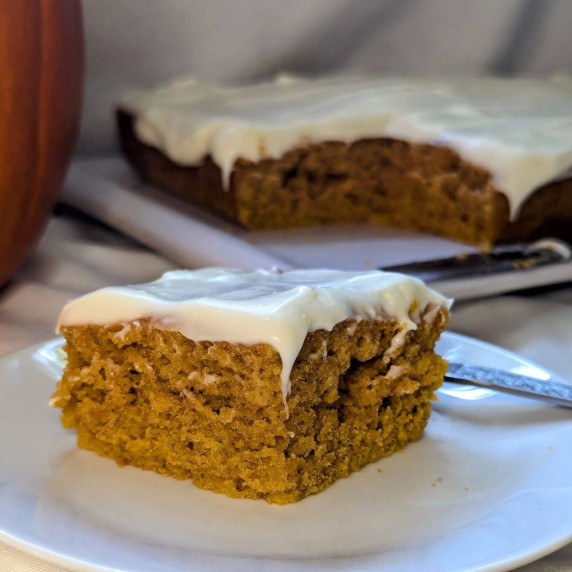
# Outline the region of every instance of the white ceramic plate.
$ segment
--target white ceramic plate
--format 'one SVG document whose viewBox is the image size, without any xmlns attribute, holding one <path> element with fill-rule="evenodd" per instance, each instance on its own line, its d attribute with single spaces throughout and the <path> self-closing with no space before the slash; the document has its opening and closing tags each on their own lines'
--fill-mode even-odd
<svg viewBox="0 0 572 572">
<path fill-rule="evenodd" d="M 129 467 L 120 469 L 114 462 L 75 448 L 75 434 L 60 427 L 57 412 L 46 405 L 63 366 L 60 339 L 0 359 L 0 530 L 2 540 L 45 559 L 81 570 L 163 571 L 197 571 L 231 569 L 241 571 L 337 570 L 434 571 L 500 570 L 526 563 L 572 541 L 572 412 L 484 390 L 449 386 L 442 391 L 423 439 L 395 455 L 338 482 L 323 493 L 286 507 L 268 505 L 263 501 L 235 500 L 194 487 L 190 482 L 181 482 Z M 543 378 L 550 377 L 546 371 L 502 349 L 454 334 L 445 334 L 439 350 L 451 360 L 492 366 Z"/>
</svg>

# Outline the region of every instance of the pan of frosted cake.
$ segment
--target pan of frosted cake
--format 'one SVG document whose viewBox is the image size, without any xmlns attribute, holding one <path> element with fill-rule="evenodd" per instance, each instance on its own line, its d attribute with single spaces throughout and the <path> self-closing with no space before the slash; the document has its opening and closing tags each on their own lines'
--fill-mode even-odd
<svg viewBox="0 0 572 572">
<path fill-rule="evenodd" d="M 308 79 L 280 75 L 277 80 L 242 86 L 222 87 L 184 78 L 156 90 L 136 92 L 124 97 L 117 110 L 122 149 L 137 172 L 149 182 L 244 227 L 253 230 L 363 222 L 409 228 L 488 247 L 500 242 L 531 239 L 546 235 L 572 237 L 572 81 L 568 78 L 540 79 L 461 78 L 442 79 L 336 77 Z"/>
</svg>

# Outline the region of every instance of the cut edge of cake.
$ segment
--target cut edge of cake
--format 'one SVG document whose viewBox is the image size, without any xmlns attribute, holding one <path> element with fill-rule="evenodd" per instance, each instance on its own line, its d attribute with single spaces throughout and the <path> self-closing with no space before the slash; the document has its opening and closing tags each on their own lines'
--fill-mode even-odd
<svg viewBox="0 0 572 572">
<path fill-rule="evenodd" d="M 440 236 L 476 245 L 486 250 L 497 244 L 552 236 L 568 239 L 572 238 L 572 178 L 568 177 L 541 186 L 525 200 L 515 219 L 511 220 L 508 199 L 495 186 L 489 173 L 462 160 L 453 150 L 441 145 L 416 144 L 388 138 L 360 140 L 350 144 L 332 141 L 293 149 L 280 159 L 264 159 L 258 163 L 238 158 L 231 173 L 229 186 L 225 189 L 221 170 L 208 155 L 200 166 L 183 166 L 175 163 L 160 150 L 142 142 L 134 132 L 132 115 L 120 109 L 117 113 L 121 146 L 125 156 L 139 176 L 160 189 L 248 230 L 262 230 L 359 223 L 398 227 Z M 374 163 L 377 174 L 373 179 L 369 176 L 367 163 Z M 363 169 L 359 161 L 348 169 L 352 156 L 360 158 L 366 165 Z M 446 166 L 441 172 L 434 167 L 440 165 Z M 413 163 L 417 170 L 408 170 Z"/>
</svg>

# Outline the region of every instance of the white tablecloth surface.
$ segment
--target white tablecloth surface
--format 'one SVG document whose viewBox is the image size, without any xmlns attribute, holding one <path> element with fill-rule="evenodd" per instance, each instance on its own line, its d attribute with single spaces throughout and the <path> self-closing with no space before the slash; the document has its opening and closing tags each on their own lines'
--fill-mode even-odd
<svg viewBox="0 0 572 572">
<path fill-rule="evenodd" d="M 0 291 L 0 356 L 54 336 L 54 325 L 61 307 L 69 299 L 103 286 L 150 281 L 165 271 L 175 267 L 172 263 L 129 239 L 103 227 L 65 213 L 52 219 L 43 238 L 33 254 L 8 286 Z M 460 304 L 455 307 L 451 323 L 451 330 L 486 340 L 521 354 L 567 378 L 572 375 L 572 285 L 568 287 L 524 296 L 506 296 Z M 50 572 L 64 570 L 15 550 L 0 542 L 0 572 Z M 572 572 L 572 544 L 522 569 L 527 572 Z"/>
</svg>

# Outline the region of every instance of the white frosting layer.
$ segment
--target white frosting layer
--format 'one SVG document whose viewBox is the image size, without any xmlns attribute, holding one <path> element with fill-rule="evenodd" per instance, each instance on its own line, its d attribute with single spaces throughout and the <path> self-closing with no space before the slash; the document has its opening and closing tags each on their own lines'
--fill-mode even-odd
<svg viewBox="0 0 572 572">
<path fill-rule="evenodd" d="M 409 316 L 409 308 L 416 299 L 422 308 L 431 303 L 450 308 L 451 302 L 425 286 L 421 281 L 399 274 L 378 271 L 362 272 L 349 272 L 333 270 L 298 270 L 282 273 L 276 269 L 247 272 L 229 269 L 209 268 L 195 271 L 175 271 L 166 273 L 157 281 L 141 285 L 104 288 L 72 301 L 65 306 L 60 316 L 58 327 L 93 324 L 108 325 L 152 317 L 155 326 L 176 331 L 195 341 L 223 341 L 246 344 L 268 343 L 278 351 L 282 360 L 282 391 L 285 400 L 290 390 L 290 372 L 308 332 L 320 329 L 331 330 L 335 324 L 348 318 L 369 319 L 376 317 L 395 319 L 401 323 L 401 333 L 417 328 Z"/>
<path fill-rule="evenodd" d="M 334 77 L 310 80 L 281 75 L 273 82 L 243 87 L 225 88 L 199 83 L 191 79 L 181 80 L 156 91 L 133 93 L 120 106 L 136 115 L 135 131 L 142 141 L 159 149 L 173 161 L 183 165 L 199 165 L 208 154 L 221 167 L 226 184 L 236 160 L 240 157 L 254 161 L 267 157 L 278 158 L 295 146 L 331 140 L 350 142 L 364 138 L 385 136 L 413 142 L 441 144 L 452 148 L 464 159 L 489 171 L 493 176 L 496 187 L 508 197 L 513 217 L 526 197 L 539 186 L 559 176 L 572 165 L 572 80 L 567 78 L 547 80 L 482 78 L 441 80 L 429 79 Z"/>
</svg>

